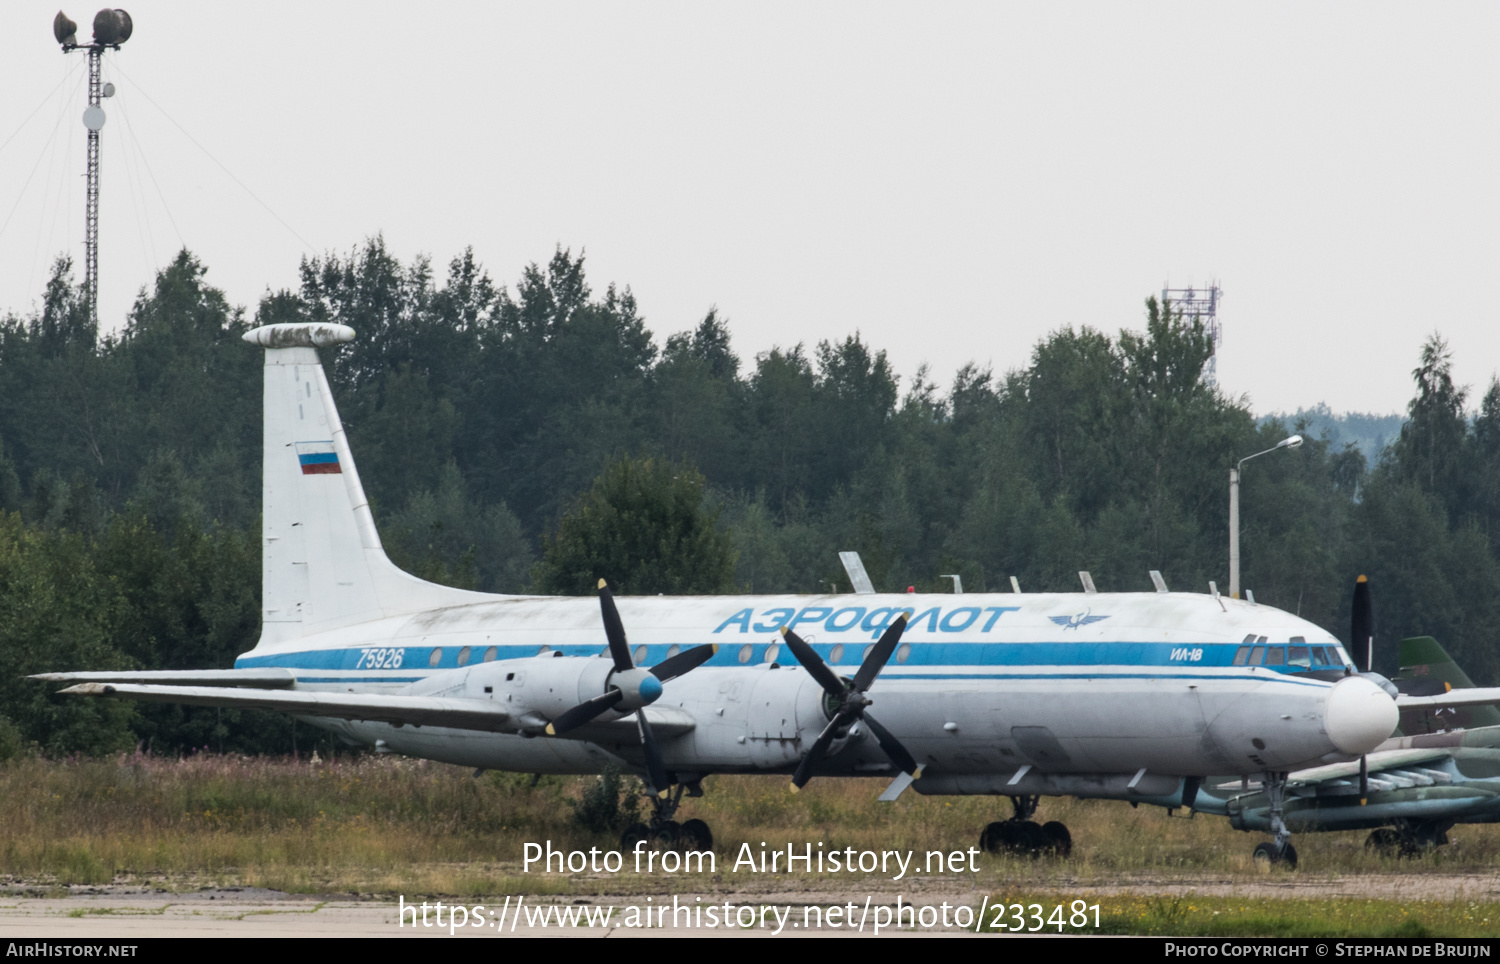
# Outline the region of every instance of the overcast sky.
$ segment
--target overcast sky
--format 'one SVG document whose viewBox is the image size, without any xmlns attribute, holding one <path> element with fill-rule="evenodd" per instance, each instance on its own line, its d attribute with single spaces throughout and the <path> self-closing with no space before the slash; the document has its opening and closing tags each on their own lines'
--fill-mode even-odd
<svg viewBox="0 0 1500 964">
<path fill-rule="evenodd" d="M 301 256 L 347 251 L 378 232 L 401 259 L 428 253 L 439 269 L 469 245 L 497 282 L 512 285 L 527 262 L 547 260 L 557 245 L 585 252 L 592 285 L 629 284 L 659 341 L 718 306 L 742 355 L 861 332 L 905 378 L 925 361 L 942 386 L 969 359 L 1002 371 L 1026 364 L 1037 340 L 1061 326 L 1140 327 L 1152 292 L 1217 280 L 1223 289 L 1220 385 L 1261 413 L 1326 402 L 1336 410 L 1404 411 L 1422 340 L 1436 329 L 1452 344 L 1457 377 L 1480 395 L 1500 363 L 1500 289 L 1489 282 L 1496 262 L 1500 5 L 1343 3 L 727 4 L 687 3 L 215 3 L 130 0 L 136 35 L 104 63 L 117 88 L 103 133 L 101 319 L 118 327 L 140 288 L 185 244 L 209 267 L 208 280 L 251 311 L 266 290 L 293 285 Z M 66 251 L 82 267 L 85 56 L 60 53 L 49 32 L 55 5 L 13 0 L 0 11 L 0 308 L 26 312 L 37 302 L 51 259 Z M 65 8 L 86 40 L 96 8 Z"/>
</svg>

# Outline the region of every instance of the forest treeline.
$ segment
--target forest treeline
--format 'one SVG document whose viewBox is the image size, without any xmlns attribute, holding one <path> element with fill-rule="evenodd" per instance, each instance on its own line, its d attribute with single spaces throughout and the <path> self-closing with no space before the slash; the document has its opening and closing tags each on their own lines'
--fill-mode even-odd
<svg viewBox="0 0 1500 964">
<path fill-rule="evenodd" d="M 349 324 L 358 338 L 323 356 L 382 535 L 397 564 L 427 578 L 495 592 L 533 589 L 544 547 L 607 466 L 646 460 L 701 472 L 704 507 L 730 541 L 734 563 L 717 583 L 746 593 L 848 591 L 836 552 L 858 549 L 878 589 L 948 591 L 943 573 L 960 573 L 966 590 L 1073 591 L 1087 569 L 1101 591 L 1148 591 L 1157 568 L 1175 591 L 1227 587 L 1227 468 L 1300 428 L 1274 420 L 1258 426 L 1247 405 L 1202 382 L 1209 337 L 1156 301 L 1053 333 L 1035 346 L 1026 367 L 1001 374 L 971 363 L 941 386 L 923 370 L 904 383 L 850 318 L 839 337 L 739 357 L 728 320 L 712 309 L 691 329 L 660 337 L 648 329 L 629 288 L 591 286 L 582 257 L 562 250 L 501 286 L 466 251 L 440 275 L 426 258 L 403 264 L 376 238 L 347 254 L 304 260 L 297 289 L 268 293 L 252 314 L 229 304 L 185 251 L 140 295 L 118 335 L 97 331 L 67 261 L 58 261 L 39 308 L 0 320 L 0 757 L 32 743 L 50 753 L 107 751 L 147 740 L 154 749 L 288 750 L 293 735 L 285 717 L 59 698 L 21 676 L 47 670 L 228 666 L 258 638 L 261 353 L 239 339 L 252 325 L 307 320 Z M 1436 635 L 1481 683 L 1500 682 L 1500 660 L 1492 639 L 1500 596 L 1500 384 L 1492 383 L 1476 407 L 1452 378 L 1446 346 L 1433 334 L 1418 359 L 1407 424 L 1377 461 L 1320 439 L 1246 464 L 1241 491 L 1243 582 L 1260 602 L 1293 611 L 1346 637 L 1353 577 L 1368 573 L 1376 596 L 1378 668 L 1392 673 L 1399 637 Z"/>
</svg>

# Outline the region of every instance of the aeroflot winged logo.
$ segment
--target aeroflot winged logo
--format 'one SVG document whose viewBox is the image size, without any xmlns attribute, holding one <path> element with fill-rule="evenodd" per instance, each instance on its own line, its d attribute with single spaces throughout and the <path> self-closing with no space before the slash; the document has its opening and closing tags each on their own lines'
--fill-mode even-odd
<svg viewBox="0 0 1500 964">
<path fill-rule="evenodd" d="M 295 446 L 302 474 L 341 474 L 341 469 L 337 453 L 331 440 L 319 441 L 296 442 Z"/>
<path fill-rule="evenodd" d="M 1109 615 L 1091 615 L 1091 610 L 1087 609 L 1072 616 L 1054 616 L 1048 618 L 1054 623 L 1068 629 L 1076 629 L 1081 626 L 1108 619 Z"/>
</svg>

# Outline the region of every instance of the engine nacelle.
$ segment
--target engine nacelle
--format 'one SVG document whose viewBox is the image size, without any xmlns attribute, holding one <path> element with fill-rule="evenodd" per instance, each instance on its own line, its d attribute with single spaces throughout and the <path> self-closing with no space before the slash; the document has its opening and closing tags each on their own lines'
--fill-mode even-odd
<svg viewBox="0 0 1500 964">
<path fill-rule="evenodd" d="M 614 667 L 610 660 L 594 657 L 539 656 L 523 659 L 498 661 L 476 667 L 469 680 L 470 694 L 477 688 L 492 686 L 494 699 L 505 701 L 516 717 L 532 716 L 550 720 L 579 704 L 599 696 L 609 689 Z M 611 719 L 621 714 L 609 713 L 602 718 Z"/>
<path fill-rule="evenodd" d="M 678 740 L 663 743 L 669 766 L 676 755 L 706 771 L 778 770 L 789 773 L 829 722 L 822 706 L 822 689 L 800 668 L 765 668 L 760 671 L 723 667 L 705 667 L 669 684 L 661 704 L 689 712 L 697 722 L 694 731 Z M 846 760 L 839 752 L 861 736 L 853 732 L 835 743 L 828 754 L 834 770 Z"/>
</svg>

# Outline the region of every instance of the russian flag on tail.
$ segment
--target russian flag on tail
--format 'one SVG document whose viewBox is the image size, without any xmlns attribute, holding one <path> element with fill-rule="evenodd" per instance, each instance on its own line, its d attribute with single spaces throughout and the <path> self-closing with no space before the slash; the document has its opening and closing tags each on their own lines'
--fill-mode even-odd
<svg viewBox="0 0 1500 964">
<path fill-rule="evenodd" d="M 341 469 L 337 453 L 332 440 L 295 443 L 298 458 L 302 474 L 341 474 Z"/>
</svg>

